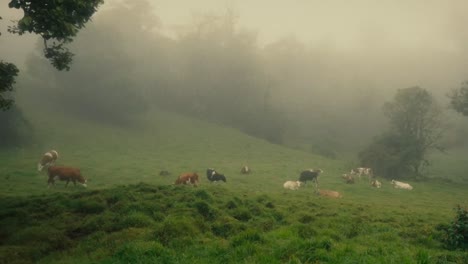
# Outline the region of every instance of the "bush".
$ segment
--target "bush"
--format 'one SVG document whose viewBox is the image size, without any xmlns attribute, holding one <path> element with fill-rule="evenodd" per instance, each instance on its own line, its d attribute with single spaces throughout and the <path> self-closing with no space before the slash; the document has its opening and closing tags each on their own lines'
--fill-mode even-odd
<svg viewBox="0 0 468 264">
<path fill-rule="evenodd" d="M 445 240 L 449 248 L 456 249 L 461 249 L 468 250 L 468 211 L 466 208 L 462 208 L 459 204 L 456 208 L 455 207 L 456 214 L 455 218 L 446 229 L 446 234 L 447 236 Z"/>
</svg>

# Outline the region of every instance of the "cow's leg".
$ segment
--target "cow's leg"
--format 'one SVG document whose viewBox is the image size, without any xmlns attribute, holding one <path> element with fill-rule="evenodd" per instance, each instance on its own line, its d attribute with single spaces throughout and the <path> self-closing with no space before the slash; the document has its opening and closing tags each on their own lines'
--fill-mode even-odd
<svg viewBox="0 0 468 264">
<path fill-rule="evenodd" d="M 65 187 L 68 187 L 69 181 L 71 180 L 67 179 Z"/>
<path fill-rule="evenodd" d="M 317 194 L 318 192 L 318 178 L 319 177 L 315 178 L 315 190 Z"/>
</svg>

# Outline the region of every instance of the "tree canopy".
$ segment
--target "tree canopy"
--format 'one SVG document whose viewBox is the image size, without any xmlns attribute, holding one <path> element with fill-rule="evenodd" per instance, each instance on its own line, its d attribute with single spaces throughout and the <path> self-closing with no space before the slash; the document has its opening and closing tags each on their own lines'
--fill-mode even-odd
<svg viewBox="0 0 468 264">
<path fill-rule="evenodd" d="M 454 110 L 464 115 L 464 116 L 468 116 L 468 81 L 465 81 L 459 89 L 453 90 L 453 92 L 449 95 L 451 106 Z"/>
<path fill-rule="evenodd" d="M 380 137 L 376 138 L 372 144 L 360 154 L 361 162 L 365 164 L 374 167 L 382 176 L 400 177 L 411 172 L 419 175 L 421 167 L 429 162 L 426 159 L 427 154 L 430 149 L 442 149 L 439 143 L 443 130 L 441 119 L 441 111 L 433 97 L 427 90 L 419 87 L 413 87 L 399 90 L 392 101 L 385 103 L 383 107 L 385 116 L 389 118 L 390 124 L 390 130 Z"/>
<path fill-rule="evenodd" d="M 97 10 L 98 6 L 103 3 L 103 0 L 63 0 L 59 1 L 41 0 L 11 0 L 9 4 L 10 8 L 22 9 L 24 13 L 23 17 L 17 21 L 17 24 L 9 27 L 8 32 L 15 34 L 22 35 L 27 32 L 36 34 L 42 37 L 44 44 L 44 55 L 52 64 L 57 70 L 69 70 L 73 55 L 64 44 L 70 43 L 79 31 Z M 18 73 L 18 70 L 15 65 L 7 62 L 0 61 L 0 110 L 5 110 L 10 108 L 14 100 L 7 97 L 6 92 L 11 92 L 13 89 L 14 80 Z"/>
</svg>

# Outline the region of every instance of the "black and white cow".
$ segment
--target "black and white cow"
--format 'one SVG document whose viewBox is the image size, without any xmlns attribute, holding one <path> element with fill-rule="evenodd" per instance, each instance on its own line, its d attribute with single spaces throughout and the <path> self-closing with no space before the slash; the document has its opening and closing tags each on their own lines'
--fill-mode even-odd
<svg viewBox="0 0 468 264">
<path fill-rule="evenodd" d="M 308 181 L 314 181 L 315 183 L 316 192 L 318 189 L 318 176 L 324 171 L 320 169 L 310 169 L 301 172 L 299 179 L 300 182 L 304 182 L 305 185 L 307 182 Z"/>
<path fill-rule="evenodd" d="M 219 173 L 215 171 L 216 170 L 212 168 L 208 168 L 206 172 L 207 177 L 210 182 L 213 182 L 222 181 L 226 182 L 226 178 L 223 174 L 219 174 Z"/>
</svg>

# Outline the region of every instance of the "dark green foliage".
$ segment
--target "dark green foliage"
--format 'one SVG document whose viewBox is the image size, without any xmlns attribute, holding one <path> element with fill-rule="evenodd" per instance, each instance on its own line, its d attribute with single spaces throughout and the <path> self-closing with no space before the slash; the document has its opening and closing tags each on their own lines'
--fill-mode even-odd
<svg viewBox="0 0 468 264">
<path fill-rule="evenodd" d="M 63 47 L 63 44 L 71 42 L 79 31 L 90 19 L 92 15 L 96 12 L 99 5 L 103 3 L 103 0 L 93 0 L 89 1 L 79 0 L 50 1 L 46 0 L 11 0 L 9 4 L 9 8 L 22 9 L 24 13 L 24 17 L 18 21 L 17 25 L 9 28 L 9 32 L 21 35 L 27 32 L 39 35 L 44 39 L 44 49 L 45 55 L 57 69 L 61 70 L 65 69 L 68 70 L 72 59 L 73 54 L 68 51 L 68 49 Z M 59 43 L 54 42 L 49 48 L 47 41 L 54 40 Z"/>
<path fill-rule="evenodd" d="M 196 197 L 197 197 L 203 200 L 208 201 L 212 201 L 212 197 L 211 196 L 207 191 L 203 190 L 199 190 L 194 193 Z"/>
<path fill-rule="evenodd" d="M 170 251 L 166 249 L 163 245 L 155 241 L 134 241 L 136 242 L 131 242 L 121 247 L 112 258 L 107 262 L 112 263 L 170 263 L 174 263 L 173 258 Z M 103 263 L 107 263 L 106 261 Z"/>
<path fill-rule="evenodd" d="M 375 138 L 373 142 L 365 149 L 359 153 L 359 158 L 362 164 L 364 164 L 369 167 L 373 168 L 375 174 L 390 179 L 397 179 L 405 176 L 411 174 L 412 170 L 412 164 L 418 163 L 420 161 L 421 153 L 417 153 L 417 147 L 409 144 L 413 143 L 404 138 L 394 134 L 385 134 Z"/>
<path fill-rule="evenodd" d="M 251 229 L 244 231 L 235 236 L 231 239 L 231 245 L 232 247 L 236 247 L 244 244 L 255 243 L 262 243 L 264 240 L 261 234 L 256 230 L 249 230 Z"/>
<path fill-rule="evenodd" d="M 198 228 L 195 225 L 195 221 L 189 218 L 169 217 L 171 218 L 166 218 L 162 225 L 158 226 L 154 232 L 154 238 L 167 247 L 172 242 L 176 247 L 178 241 L 189 241 L 194 239 L 199 232 Z M 192 241 L 186 245 L 193 243 Z"/>
<path fill-rule="evenodd" d="M 216 212 L 210 205 L 205 202 L 201 201 L 202 202 L 197 202 L 195 203 L 195 207 L 199 213 L 200 214 L 207 220 L 214 220 L 216 217 Z"/>
<path fill-rule="evenodd" d="M 249 221 L 253 216 L 252 217 L 251 211 L 244 207 L 240 207 L 234 209 L 230 212 L 233 217 L 238 220 L 245 222 Z"/>
<path fill-rule="evenodd" d="M 377 175 L 381 175 L 388 178 L 397 178 L 405 176 L 409 173 L 413 173 L 418 177 L 421 173 L 421 169 L 429 163 L 426 157 L 428 153 L 431 149 L 443 149 L 439 144 L 443 130 L 441 123 L 441 111 L 431 94 L 426 90 L 419 87 L 413 87 L 399 90 L 392 101 L 385 104 L 384 109 L 385 114 L 389 119 L 392 128 L 382 136 L 375 138 L 369 147 L 360 152 L 359 157 L 362 165 L 372 167 Z"/>
<path fill-rule="evenodd" d="M 29 144 L 33 142 L 33 129 L 28 120 L 26 120 L 21 110 L 16 107 L 17 106 L 13 106 L 7 111 L 0 111 L 0 147 L 13 147 L 24 146 Z"/>
<path fill-rule="evenodd" d="M 446 243 L 450 248 L 455 249 L 461 249 L 468 250 L 468 209 L 464 208 L 459 205 L 455 209 L 456 215 L 453 221 L 449 225 L 446 230 Z"/>
<path fill-rule="evenodd" d="M 464 82 L 463 82 L 460 88 L 452 91 L 453 92 L 449 95 L 451 106 L 454 110 L 464 115 L 464 116 L 468 116 L 468 81 Z"/>
<path fill-rule="evenodd" d="M 84 214 L 97 214 L 102 212 L 106 209 L 106 205 L 102 202 L 93 200 L 78 200 L 70 204 L 73 207 L 76 212 Z"/>
<path fill-rule="evenodd" d="M 7 93 L 13 91 L 13 85 L 15 82 L 15 78 L 18 74 L 18 68 L 14 64 L 5 62 L 0 60 L 0 111 L 4 111 L 10 109 L 13 103 L 13 99 L 11 99 Z"/>
</svg>

